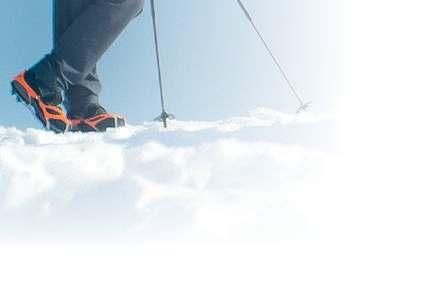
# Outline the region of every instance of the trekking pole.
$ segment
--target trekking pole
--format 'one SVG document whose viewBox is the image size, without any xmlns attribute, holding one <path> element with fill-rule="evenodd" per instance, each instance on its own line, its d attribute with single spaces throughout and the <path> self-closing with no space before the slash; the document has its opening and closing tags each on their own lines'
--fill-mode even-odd
<svg viewBox="0 0 440 281">
<path fill-rule="evenodd" d="M 289 79 L 286 73 L 278 60 L 270 48 L 266 41 L 257 27 L 255 23 L 247 9 L 241 0 L 237 0 L 238 3 L 243 12 L 262 42 L 268 53 L 270 55 L 278 69 L 280 71 L 288 85 L 291 91 L 296 97 L 299 101 L 300 102 L 300 106 L 297 111 L 297 113 L 300 113 L 304 111 L 310 106 L 311 102 L 305 102 L 304 100 L 299 94 L 296 90 L 292 83 Z"/>
<path fill-rule="evenodd" d="M 167 122 L 168 118 L 170 120 L 175 119 L 175 116 L 171 114 L 168 114 L 165 109 L 165 104 L 163 90 L 163 85 L 161 68 L 160 57 L 157 30 L 155 5 L 154 0 L 151 0 L 151 11 L 153 24 L 154 34 L 155 47 L 158 76 L 160 92 L 161 106 L 162 111 L 161 115 L 154 119 L 155 121 L 159 121 L 163 122 L 164 128 L 167 128 Z"/>
</svg>

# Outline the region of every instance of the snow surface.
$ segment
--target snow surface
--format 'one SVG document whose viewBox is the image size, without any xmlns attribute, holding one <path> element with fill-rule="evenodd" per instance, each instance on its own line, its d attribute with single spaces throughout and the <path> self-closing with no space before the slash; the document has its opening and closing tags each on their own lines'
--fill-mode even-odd
<svg viewBox="0 0 440 281">
<path fill-rule="evenodd" d="M 73 134 L 59 135 L 36 129 L 21 130 L 0 127 L 0 202 L 1 238 L 6 241 L 84 239 L 142 241 L 149 239 L 217 240 L 290 239 L 310 234 L 313 230 L 308 224 L 305 213 L 307 201 L 303 191 L 318 178 L 328 154 L 317 145 L 302 144 L 294 130 L 322 123 L 326 118 L 313 114 L 295 115 L 259 108 L 245 116 L 214 122 L 172 121 L 168 130 L 153 122 L 111 131 L 104 134 Z"/>
</svg>

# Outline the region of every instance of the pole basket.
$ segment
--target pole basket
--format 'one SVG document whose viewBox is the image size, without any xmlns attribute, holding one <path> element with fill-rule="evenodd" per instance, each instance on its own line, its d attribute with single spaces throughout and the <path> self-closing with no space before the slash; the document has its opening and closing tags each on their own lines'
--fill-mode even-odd
<svg viewBox="0 0 440 281">
<path fill-rule="evenodd" d="M 308 102 L 303 104 L 297 109 L 296 113 L 299 114 L 307 111 L 310 106 L 312 102 Z"/>
</svg>

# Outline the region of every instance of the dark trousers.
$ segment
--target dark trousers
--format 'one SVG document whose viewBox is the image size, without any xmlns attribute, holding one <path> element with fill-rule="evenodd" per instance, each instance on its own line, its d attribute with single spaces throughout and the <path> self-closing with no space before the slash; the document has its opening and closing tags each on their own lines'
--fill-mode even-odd
<svg viewBox="0 0 440 281">
<path fill-rule="evenodd" d="M 61 70 L 63 77 L 73 86 L 65 93 L 66 97 L 67 107 L 74 109 L 83 107 L 83 105 L 92 102 L 97 102 L 98 96 L 101 91 L 101 84 L 97 72 L 96 64 L 105 52 L 133 18 L 141 12 L 144 4 L 144 0 L 54 0 L 54 47 L 53 54 L 61 66 Z"/>
<path fill-rule="evenodd" d="M 53 23 L 53 29 L 54 47 L 57 47 L 57 42 L 80 14 L 85 10 L 92 0 L 53 0 L 53 7 L 54 14 Z M 65 94 L 66 98 L 66 103 L 70 103 L 67 107 L 72 108 L 79 107 L 80 109 L 82 104 L 93 103 L 97 103 L 99 95 L 102 89 L 101 83 L 97 73 L 97 68 L 95 64 L 91 72 L 86 77 L 86 78 L 79 82 L 68 90 Z"/>
</svg>

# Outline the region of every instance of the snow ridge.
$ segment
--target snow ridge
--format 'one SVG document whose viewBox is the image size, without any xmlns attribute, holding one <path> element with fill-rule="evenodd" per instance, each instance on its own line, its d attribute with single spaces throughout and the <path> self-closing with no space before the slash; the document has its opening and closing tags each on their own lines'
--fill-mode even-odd
<svg viewBox="0 0 440 281">
<path fill-rule="evenodd" d="M 305 180 L 316 172 L 323 157 L 319 151 L 294 144 L 279 143 L 256 137 L 251 141 L 242 139 L 239 132 L 253 128 L 272 128 L 279 125 L 288 130 L 300 123 L 318 122 L 323 118 L 312 115 L 297 116 L 266 109 L 257 109 L 247 116 L 212 122 L 195 122 L 173 121 L 166 132 L 158 123 L 145 123 L 141 126 L 133 126 L 103 134 L 78 134 L 56 135 L 45 131 L 30 129 L 24 131 L 0 127 L 0 219 L 6 230 L 1 235 L 7 238 L 20 236 L 27 239 L 31 231 L 33 240 L 40 236 L 46 239 L 61 239 L 71 236 L 77 237 L 106 236 L 112 239 L 217 238 L 246 237 L 249 231 L 263 237 L 274 234 L 287 236 L 295 234 L 295 226 L 285 222 L 295 217 L 295 195 L 304 185 Z M 187 139 L 180 146 L 179 141 L 183 138 Z"/>
</svg>

